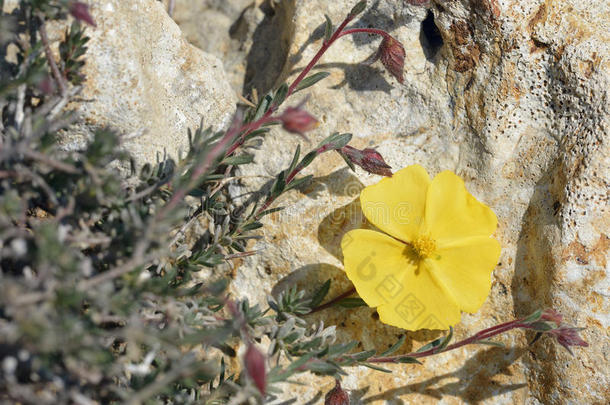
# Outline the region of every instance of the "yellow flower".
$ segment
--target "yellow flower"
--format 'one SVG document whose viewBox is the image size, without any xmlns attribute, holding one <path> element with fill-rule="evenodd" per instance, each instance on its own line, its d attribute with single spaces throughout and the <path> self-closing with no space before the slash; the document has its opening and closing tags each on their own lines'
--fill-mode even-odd
<svg viewBox="0 0 610 405">
<path fill-rule="evenodd" d="M 342 240 L 345 270 L 361 298 L 371 307 L 377 307 L 381 322 L 410 330 L 427 329 L 446 329 L 460 321 L 460 311 L 475 313 L 486 299 L 491 287 L 491 273 L 498 261 L 500 253 L 500 243 L 491 237 L 497 226 L 497 218 L 492 210 L 469 194 L 462 180 L 450 171 L 441 172 L 431 181 L 424 167 L 413 165 L 399 171 L 392 176 L 362 190 L 360 197 L 361 207 L 367 219 L 386 234 L 371 230 L 360 229 L 348 232 Z"/>
</svg>

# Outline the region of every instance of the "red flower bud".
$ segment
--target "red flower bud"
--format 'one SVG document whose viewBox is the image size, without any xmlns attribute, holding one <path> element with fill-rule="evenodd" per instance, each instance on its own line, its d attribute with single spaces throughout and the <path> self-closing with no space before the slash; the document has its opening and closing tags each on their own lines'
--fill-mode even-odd
<svg viewBox="0 0 610 405">
<path fill-rule="evenodd" d="M 74 1 L 69 3 L 69 11 L 72 16 L 79 21 L 83 21 L 88 24 L 94 27 L 97 26 L 95 22 L 90 14 L 88 8 L 90 7 L 86 4 L 78 1 Z"/>
<path fill-rule="evenodd" d="M 574 354 L 570 348 L 570 346 L 588 347 L 590 345 L 578 335 L 579 331 L 584 328 L 578 328 L 566 326 L 562 326 L 560 327 L 549 331 L 548 333 L 555 337 L 562 346 L 567 349 L 570 354 Z"/>
<path fill-rule="evenodd" d="M 553 322 L 557 325 L 561 324 L 563 320 L 563 315 L 557 311 L 553 309 L 545 309 L 542 313 L 540 319 L 540 320 Z"/>
<path fill-rule="evenodd" d="M 386 69 L 402 84 L 404 80 L 403 73 L 405 56 L 406 54 L 403 46 L 399 41 L 389 35 L 386 35 L 381 43 L 378 51 L 378 55 Z"/>
<path fill-rule="evenodd" d="M 334 388 L 326 394 L 325 399 L 325 405 L 349 405 L 350 403 L 349 397 L 346 391 L 342 389 L 340 382 L 337 378 L 336 380 L 336 384 Z"/>
<path fill-rule="evenodd" d="M 366 148 L 363 150 L 359 150 L 348 145 L 347 145 L 339 150 L 344 158 L 353 164 L 359 166 L 367 172 L 376 174 L 388 177 L 392 176 L 391 168 L 377 151 L 371 148 Z"/>
<path fill-rule="evenodd" d="M 245 354 L 244 359 L 245 367 L 248 375 L 253 381 L 260 393 L 264 396 L 266 391 L 266 371 L 265 367 L 266 359 L 264 355 L 257 349 L 255 345 L 250 343 Z"/>
<path fill-rule="evenodd" d="M 285 130 L 292 133 L 296 133 L 301 135 L 316 128 L 320 123 L 311 115 L 306 111 L 297 106 L 298 107 L 288 107 L 279 118 L 281 121 Z"/>
</svg>

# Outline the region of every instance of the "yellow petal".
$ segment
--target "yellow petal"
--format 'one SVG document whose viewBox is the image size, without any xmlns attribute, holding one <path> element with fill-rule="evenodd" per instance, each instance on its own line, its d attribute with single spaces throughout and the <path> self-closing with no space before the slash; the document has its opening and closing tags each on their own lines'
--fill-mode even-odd
<svg viewBox="0 0 610 405">
<path fill-rule="evenodd" d="M 369 230 L 359 230 L 349 231 L 342 240 L 345 270 L 348 277 L 353 283 L 360 297 L 371 307 L 377 307 L 382 322 L 409 330 L 428 329 L 446 329 L 460 320 L 460 311 L 452 297 L 431 276 L 427 270 L 417 269 L 420 259 L 416 257 L 412 249 L 403 243 L 384 234 Z"/>
<path fill-rule="evenodd" d="M 437 257 L 426 260 L 426 264 L 433 277 L 449 292 L 461 310 L 472 313 L 476 312 L 484 302 L 490 291 L 491 285 L 491 274 L 498 262 L 501 249 L 499 242 L 493 238 L 485 237 L 476 237 L 458 242 L 437 251 Z"/>
<path fill-rule="evenodd" d="M 354 285 L 361 298 L 371 307 L 375 307 L 387 301 L 396 295 L 397 291 L 401 291 L 403 286 L 403 279 L 408 272 L 413 273 L 416 269 L 416 258 L 405 255 L 408 250 L 405 244 L 387 235 L 371 230 L 358 229 L 346 233 L 342 240 L 341 246 L 343 251 L 345 272 Z"/>
<path fill-rule="evenodd" d="M 417 272 L 409 272 L 405 278 L 402 291 L 392 300 L 379 306 L 378 311 L 381 322 L 409 330 L 430 329 L 447 329 L 460 321 L 460 311 L 454 300 L 431 276 L 425 267 L 421 265 Z"/>
<path fill-rule="evenodd" d="M 422 230 L 435 240 L 439 248 L 460 239 L 478 236 L 490 236 L 495 230 L 497 226 L 497 217 L 489 207 L 475 199 L 466 189 L 463 180 L 450 171 L 445 171 L 438 174 L 432 181 L 428 190 L 425 212 L 425 224 Z"/>
<path fill-rule="evenodd" d="M 410 241 L 416 236 L 423 220 L 427 189 L 430 184 L 430 177 L 424 168 L 418 165 L 412 165 L 398 171 L 391 177 L 386 177 L 376 184 L 363 189 L 360 196 L 362 210 L 368 220 L 377 227 L 392 236 L 403 241 Z"/>
</svg>

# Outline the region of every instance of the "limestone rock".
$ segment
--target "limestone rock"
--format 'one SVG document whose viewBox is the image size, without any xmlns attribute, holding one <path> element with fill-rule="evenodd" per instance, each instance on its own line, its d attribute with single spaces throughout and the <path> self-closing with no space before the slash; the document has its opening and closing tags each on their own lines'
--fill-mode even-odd
<svg viewBox="0 0 610 405">
<path fill-rule="evenodd" d="M 196 129 L 203 119 L 203 124 L 217 129 L 227 125 L 234 111 L 236 98 L 223 70 L 222 63 L 217 57 L 208 54 L 189 44 L 182 35 L 180 29 L 168 15 L 160 2 L 148 0 L 89 0 L 90 11 L 97 24 L 97 28 L 87 28 L 87 34 L 90 38 L 84 71 L 87 78 L 81 96 L 87 101 L 76 105 L 85 123 L 76 125 L 67 132 L 63 141 L 67 147 L 74 147 L 84 142 L 97 127 L 110 127 L 127 136 L 124 147 L 132 153 L 138 164 L 153 162 L 166 151 L 174 160 L 181 153 L 186 154 L 188 146 L 187 128 Z M 50 39 L 56 45 L 65 31 L 65 25 L 48 27 Z M 16 7 L 14 2 L 7 2 L 6 8 Z M 127 135 L 143 134 L 132 139 Z"/>
<path fill-rule="evenodd" d="M 310 97 L 307 107 L 322 123 L 311 135 L 313 145 L 333 131 L 353 132 L 355 147 L 376 146 L 395 170 L 413 163 L 422 164 L 433 175 L 448 168 L 463 177 L 470 192 L 493 208 L 499 219 L 498 237 L 504 249 L 494 274 L 491 294 L 477 315 L 464 314 L 455 335 L 461 339 L 479 330 L 549 306 L 562 312 L 571 323 L 588 328 L 581 333 L 592 347 L 576 350 L 574 358 L 548 338 L 528 347 L 529 334 L 517 332 L 501 337 L 508 349 L 470 347 L 426 360 L 424 366 L 400 365 L 391 376 L 366 369 L 356 369 L 342 382 L 356 401 L 394 400 L 418 403 L 461 402 L 511 403 L 608 403 L 609 300 L 608 263 L 610 217 L 608 213 L 609 134 L 609 18 L 604 2 L 582 2 L 575 0 L 478 0 L 432 1 L 429 7 L 416 7 L 401 1 L 376 0 L 356 21 L 354 26 L 384 28 L 403 43 L 407 52 L 404 86 L 384 71 L 380 63 L 360 64 L 376 51 L 380 39 L 364 34 L 339 40 L 323 58 L 317 68 L 332 75 L 306 92 Z M 330 277 L 334 281 L 330 296 L 343 292 L 350 285 L 343 274 L 339 243 L 344 232 L 363 225 L 357 199 L 361 187 L 378 181 L 379 177 L 348 172 L 340 156 L 324 155 L 306 171 L 316 176 L 311 184 L 289 194 L 276 204 L 288 208 L 267 218 L 262 240 L 251 246 L 265 253 L 247 258 L 238 269 L 233 289 L 261 303 L 266 295 L 294 282 L 312 289 Z M 281 80 L 290 82 L 321 46 L 325 12 L 337 25 L 354 4 L 354 0 L 285 2 L 292 16 L 281 21 L 292 26 L 276 28 L 281 32 L 294 32 Z M 360 338 L 365 349 L 383 350 L 405 332 L 379 323 L 372 309 L 328 310 L 310 318 L 337 325 L 339 339 Z M 257 189 L 288 165 L 297 140 L 284 132 L 271 133 L 257 155 L 257 165 L 242 168 L 244 179 L 236 194 Z M 334 387 L 330 378 L 323 385 L 291 386 L 282 399 L 297 398 L 301 404 Z M 436 331 L 407 332 L 406 352 L 439 335 Z"/>
<path fill-rule="evenodd" d="M 276 6 L 280 1 L 248 0 L 205 0 L 194 2 L 190 0 L 176 0 L 173 17 L 189 41 L 194 45 L 207 52 L 219 57 L 224 63 L 225 69 L 236 92 L 247 95 L 254 89 L 260 93 L 269 89 L 274 83 L 284 65 L 289 48 L 293 25 L 287 19 L 293 15 L 293 1 L 282 1 L 281 7 Z"/>
</svg>

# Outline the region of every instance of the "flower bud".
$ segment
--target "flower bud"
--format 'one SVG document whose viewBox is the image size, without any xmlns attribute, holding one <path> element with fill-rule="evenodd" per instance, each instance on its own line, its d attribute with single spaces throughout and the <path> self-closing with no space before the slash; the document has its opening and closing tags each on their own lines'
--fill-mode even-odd
<svg viewBox="0 0 610 405">
<path fill-rule="evenodd" d="M 90 7 L 86 4 L 78 1 L 73 1 L 69 3 L 69 11 L 72 16 L 76 19 L 84 22 L 94 27 L 97 26 L 95 22 L 90 14 L 88 8 Z"/>
<path fill-rule="evenodd" d="M 388 34 L 381 43 L 378 51 L 378 55 L 386 69 L 401 83 L 404 81 L 403 74 L 405 55 L 406 55 L 404 48 L 400 42 Z"/>
<path fill-rule="evenodd" d="M 311 115 L 306 111 L 297 106 L 298 107 L 288 107 L 279 118 L 280 119 L 285 130 L 292 133 L 296 133 L 301 135 L 316 128 L 320 123 Z"/>
<path fill-rule="evenodd" d="M 264 396 L 266 391 L 266 371 L 265 367 L 266 359 L 264 355 L 258 350 L 254 344 L 250 343 L 245 354 L 244 359 L 245 367 L 248 375 L 253 381 L 260 393 Z"/>
<path fill-rule="evenodd" d="M 386 163 L 381 155 L 375 150 L 371 148 L 366 148 L 362 150 L 357 149 L 347 145 L 340 149 L 342 156 L 349 162 L 360 167 L 370 173 L 376 174 L 388 177 L 392 177 L 391 167 Z"/>
<path fill-rule="evenodd" d="M 588 347 L 590 345 L 580 337 L 577 333 L 583 328 L 578 328 L 566 326 L 562 326 L 560 327 L 549 331 L 548 333 L 555 337 L 558 343 L 568 350 L 569 353 L 573 355 L 573 351 L 569 348 L 572 346 Z"/>
<path fill-rule="evenodd" d="M 326 394 L 325 399 L 325 405 L 349 405 L 350 402 L 349 397 L 346 391 L 342 389 L 340 382 L 337 378 L 336 380 L 336 384 L 334 388 Z"/>
<path fill-rule="evenodd" d="M 563 315 L 557 311 L 553 309 L 545 309 L 542 313 L 540 319 L 540 320 L 553 322 L 557 325 L 561 324 L 563 320 Z"/>
</svg>

